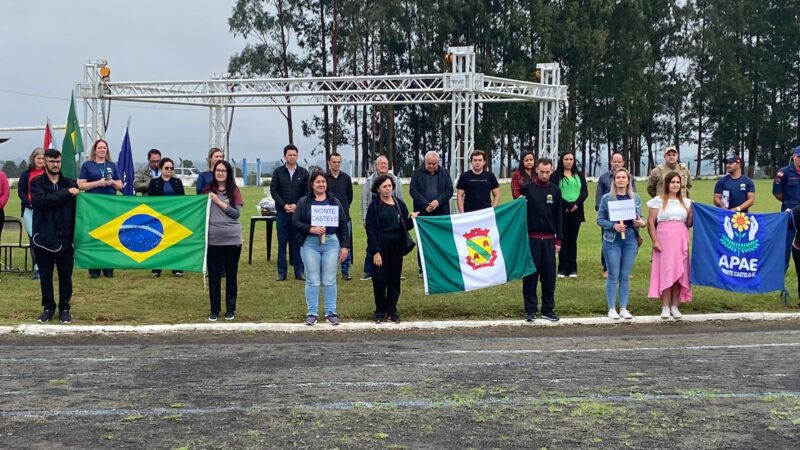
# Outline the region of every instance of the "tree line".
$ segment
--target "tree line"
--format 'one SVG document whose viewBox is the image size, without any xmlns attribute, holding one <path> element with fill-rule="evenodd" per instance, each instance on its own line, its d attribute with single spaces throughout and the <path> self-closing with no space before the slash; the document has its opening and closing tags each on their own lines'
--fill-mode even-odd
<svg viewBox="0 0 800 450">
<path fill-rule="evenodd" d="M 683 146 L 682 158 L 700 176 L 701 162 L 711 163 L 719 173 L 724 172 L 724 157 L 731 152 L 744 157 L 750 177 L 757 165 L 769 174 L 787 162 L 792 148 L 800 143 L 800 0 L 560 0 L 398 0 L 380 3 L 361 0 L 237 0 L 228 21 L 231 32 L 246 39 L 247 45 L 229 61 L 229 71 L 236 77 L 358 76 L 362 75 L 442 73 L 448 70 L 444 52 L 448 46 L 474 45 L 479 73 L 536 82 L 535 64 L 556 61 L 562 66 L 562 82 L 567 86 L 568 101 L 562 115 L 558 150 L 573 149 L 587 174 L 596 174 L 612 152 L 621 151 L 636 176 L 654 166 L 667 145 Z M 297 132 L 321 139 L 317 152 L 327 155 L 341 146 L 354 146 L 356 167 L 364 176 L 376 154 L 386 154 L 396 173 L 409 174 L 427 150 L 446 151 L 450 146 L 450 105 L 429 105 L 325 107 L 313 119 L 296 123 L 290 108 L 283 108 L 288 142 L 293 142 Z M 475 146 L 489 151 L 502 176 L 509 175 L 522 151 L 536 148 L 539 109 L 528 104 L 489 104 L 478 107 Z"/>
</svg>

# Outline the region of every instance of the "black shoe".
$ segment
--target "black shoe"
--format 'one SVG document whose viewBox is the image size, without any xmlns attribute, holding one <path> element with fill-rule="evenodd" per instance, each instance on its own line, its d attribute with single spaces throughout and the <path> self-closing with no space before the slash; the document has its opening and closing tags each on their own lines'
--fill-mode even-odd
<svg viewBox="0 0 800 450">
<path fill-rule="evenodd" d="M 306 277 L 304 273 L 302 273 L 300 274 L 295 276 L 296 280 L 306 281 Z"/>
<path fill-rule="evenodd" d="M 528 313 L 526 316 L 525 321 L 528 322 L 534 322 L 534 321 L 536 318 L 536 313 Z"/>
<path fill-rule="evenodd" d="M 372 277 L 372 275 L 370 273 L 366 272 L 364 272 L 361 277 L 360 280 L 363 281 L 367 281 L 371 279 Z"/>
<path fill-rule="evenodd" d="M 556 313 L 554 312 L 551 312 L 547 313 L 542 313 L 541 318 L 553 322 L 558 322 L 560 319 Z"/>
<path fill-rule="evenodd" d="M 348 273 L 343 273 L 342 276 L 343 279 L 347 281 L 348 281 L 352 280 L 352 276 Z"/>
<path fill-rule="evenodd" d="M 379 324 L 386 320 L 386 315 L 382 313 L 376 313 L 374 316 L 374 321 Z"/>
<path fill-rule="evenodd" d="M 286 281 L 287 278 L 285 274 L 280 274 L 276 277 L 276 281 Z"/>
<path fill-rule="evenodd" d="M 60 315 L 60 320 L 62 324 L 68 324 L 72 322 L 72 317 L 69 311 L 70 310 L 60 310 L 59 317 Z"/>
<path fill-rule="evenodd" d="M 114 276 L 113 272 L 111 273 L 104 273 L 103 276 L 107 278 L 113 278 Z"/>
<path fill-rule="evenodd" d="M 401 321 L 399 314 L 395 313 L 391 314 L 389 314 L 388 317 L 389 320 L 394 323 L 400 323 Z"/>
<path fill-rule="evenodd" d="M 211 322 L 216 322 L 218 319 L 218 313 L 212 313 L 208 316 L 208 320 Z"/>
<path fill-rule="evenodd" d="M 42 313 L 38 316 L 37 320 L 41 323 L 45 323 L 49 321 L 54 315 L 54 311 L 46 309 L 44 309 Z"/>
<path fill-rule="evenodd" d="M 91 279 L 97 279 L 101 276 L 98 274 L 93 273 L 89 275 Z"/>
<path fill-rule="evenodd" d="M 31 280 L 38 280 L 40 279 L 40 275 L 38 269 L 34 271 L 31 277 Z"/>
<path fill-rule="evenodd" d="M 224 317 L 226 321 L 227 320 L 234 320 L 235 318 L 235 312 L 226 312 Z"/>
</svg>

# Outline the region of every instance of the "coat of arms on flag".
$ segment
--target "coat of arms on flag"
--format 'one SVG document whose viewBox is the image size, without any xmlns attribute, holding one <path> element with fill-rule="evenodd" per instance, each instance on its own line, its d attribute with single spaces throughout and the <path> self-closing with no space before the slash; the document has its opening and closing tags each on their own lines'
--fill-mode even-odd
<svg viewBox="0 0 800 450">
<path fill-rule="evenodd" d="M 497 258 L 497 251 L 492 249 L 492 243 L 488 229 L 474 228 L 462 236 L 466 239 L 466 243 L 470 254 L 466 257 L 467 264 L 476 270 L 486 267 L 492 267 Z"/>
</svg>

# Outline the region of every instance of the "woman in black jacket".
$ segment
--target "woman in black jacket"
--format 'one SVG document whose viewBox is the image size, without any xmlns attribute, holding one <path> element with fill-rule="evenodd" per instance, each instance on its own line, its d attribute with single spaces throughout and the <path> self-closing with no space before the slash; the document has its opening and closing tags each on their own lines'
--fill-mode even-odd
<svg viewBox="0 0 800 450">
<path fill-rule="evenodd" d="M 387 319 L 396 323 L 400 323 L 400 317 L 397 311 L 397 303 L 400 293 L 400 282 L 402 271 L 402 264 L 408 238 L 408 231 L 414 227 L 412 219 L 417 217 L 417 212 L 410 214 L 404 202 L 391 194 L 395 188 L 393 179 L 389 174 L 376 177 L 371 189 L 376 194 L 368 208 L 365 223 L 369 253 L 373 255 L 374 269 L 372 275 L 373 289 L 376 307 L 375 314 L 375 322 L 379 323 Z"/>
<path fill-rule="evenodd" d="M 147 193 L 151 196 L 160 196 L 185 195 L 184 187 L 180 179 L 172 176 L 174 172 L 174 162 L 169 158 L 162 158 L 159 163 L 160 176 L 152 179 L 149 184 Z M 155 278 L 161 277 L 162 269 L 153 269 L 151 275 Z M 183 271 L 173 270 L 172 272 L 174 277 L 183 277 Z"/>
<path fill-rule="evenodd" d="M 568 276 L 572 278 L 577 278 L 577 241 L 581 223 L 585 221 L 584 208 L 584 203 L 588 196 L 587 184 L 583 173 L 577 168 L 575 156 L 571 150 L 561 155 L 557 168 L 550 180 L 560 188 L 562 196 L 562 213 L 563 235 L 558 264 L 557 277 L 562 278 Z"/>
<path fill-rule="evenodd" d="M 348 218 L 340 201 L 328 192 L 327 178 L 324 172 L 317 170 L 309 176 L 309 194 L 300 198 L 293 213 L 292 222 L 305 269 L 306 280 L 305 287 L 305 295 L 307 306 L 306 325 L 313 325 L 317 322 L 319 301 L 319 291 L 321 285 L 325 300 L 325 321 L 331 325 L 339 325 L 340 321 L 336 308 L 337 294 L 336 278 L 339 264 L 346 259 L 351 246 L 348 228 Z M 338 226 L 312 226 L 312 206 L 333 207 L 338 208 Z"/>
</svg>

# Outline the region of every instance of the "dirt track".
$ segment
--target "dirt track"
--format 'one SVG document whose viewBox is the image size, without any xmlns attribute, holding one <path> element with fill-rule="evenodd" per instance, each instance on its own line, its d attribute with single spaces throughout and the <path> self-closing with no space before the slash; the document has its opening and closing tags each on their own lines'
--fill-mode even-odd
<svg viewBox="0 0 800 450">
<path fill-rule="evenodd" d="M 686 324 L 550 329 L 524 328 L 437 332 L 396 332 L 202 335 L 37 337 L 0 335 L 0 448 L 178 448 L 306 447 L 325 448 L 587 448 L 800 448 L 800 322 L 785 321 L 760 323 Z"/>
</svg>

